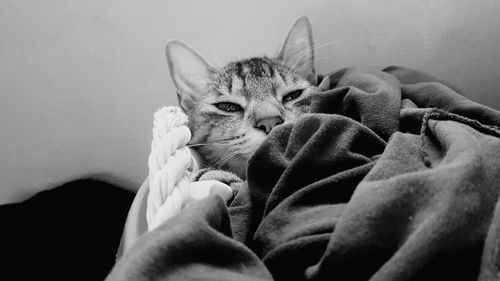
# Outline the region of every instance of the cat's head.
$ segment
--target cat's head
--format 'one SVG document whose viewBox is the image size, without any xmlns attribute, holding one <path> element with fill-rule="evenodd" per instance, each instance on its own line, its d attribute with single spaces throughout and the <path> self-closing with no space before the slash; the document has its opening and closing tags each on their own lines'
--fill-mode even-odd
<svg viewBox="0 0 500 281">
<path fill-rule="evenodd" d="M 178 92 L 179 104 L 189 118 L 189 127 L 192 133 L 191 144 L 199 144 L 198 151 L 211 165 L 224 167 L 245 178 L 247 160 L 274 127 L 283 123 L 293 122 L 300 115 L 308 111 L 309 105 L 309 88 L 317 83 L 317 79 L 314 68 L 314 52 L 311 25 L 308 17 L 300 17 L 292 24 L 277 58 L 258 57 L 236 61 L 221 68 L 213 66 L 196 51 L 184 43 L 174 40 L 167 43 L 166 52 L 170 74 Z"/>
</svg>

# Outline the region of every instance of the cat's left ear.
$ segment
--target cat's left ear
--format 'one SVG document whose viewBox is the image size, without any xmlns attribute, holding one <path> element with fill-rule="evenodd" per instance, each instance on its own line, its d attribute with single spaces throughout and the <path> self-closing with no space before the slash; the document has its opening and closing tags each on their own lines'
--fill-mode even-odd
<svg viewBox="0 0 500 281">
<path fill-rule="evenodd" d="M 290 28 L 287 36 L 281 48 L 281 50 L 278 56 L 278 60 L 280 60 L 286 65 L 292 69 L 292 71 L 298 74 L 309 81 L 313 85 L 317 85 L 317 78 L 314 67 L 314 47 L 312 35 L 312 26 L 308 17 L 302 16 L 295 20 L 295 21 Z"/>
</svg>

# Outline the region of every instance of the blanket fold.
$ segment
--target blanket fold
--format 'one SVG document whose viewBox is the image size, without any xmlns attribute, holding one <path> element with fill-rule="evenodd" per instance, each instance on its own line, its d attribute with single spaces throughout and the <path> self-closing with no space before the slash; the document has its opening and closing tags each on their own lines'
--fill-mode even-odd
<svg viewBox="0 0 500 281">
<path fill-rule="evenodd" d="M 500 275 L 500 213 L 498 203 L 500 188 L 500 113 L 466 98 L 454 87 L 422 73 L 398 67 L 389 67 L 383 71 L 343 69 L 324 77 L 311 98 L 311 110 L 294 124 L 285 124 L 274 129 L 248 162 L 248 181 L 227 208 L 218 197 L 211 197 L 197 203 L 170 220 L 157 230 L 143 236 L 132 250 L 117 263 L 107 280 L 332 280 L 497 280 Z"/>
</svg>

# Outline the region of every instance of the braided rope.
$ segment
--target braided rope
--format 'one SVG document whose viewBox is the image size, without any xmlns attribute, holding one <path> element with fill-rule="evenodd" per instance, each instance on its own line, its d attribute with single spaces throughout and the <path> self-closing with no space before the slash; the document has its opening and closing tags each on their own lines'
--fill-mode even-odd
<svg viewBox="0 0 500 281">
<path fill-rule="evenodd" d="M 191 134 L 187 126 L 187 117 L 178 107 L 170 106 L 168 107 L 163 107 L 154 114 L 153 139 L 151 146 L 151 152 L 148 159 L 149 173 L 149 192 L 147 202 L 147 209 L 146 216 L 149 230 L 153 229 L 172 216 L 181 210 L 183 203 L 189 198 L 189 188 L 188 171 L 193 161 L 191 153 L 189 149 L 186 145 L 191 138 Z"/>
<path fill-rule="evenodd" d="M 146 218 L 148 225 L 148 230 L 152 230 L 176 214 L 190 202 L 203 199 L 212 194 L 217 194 L 227 201 L 232 197 L 232 189 L 225 184 L 214 180 L 200 181 L 192 183 L 188 180 L 191 171 L 195 170 L 200 167 L 187 145 L 191 138 L 191 133 L 187 125 L 188 118 L 179 107 L 169 106 L 160 109 L 154 114 L 153 139 L 151 146 L 151 152 L 148 159 L 149 173 L 149 191 L 147 202 Z"/>
</svg>

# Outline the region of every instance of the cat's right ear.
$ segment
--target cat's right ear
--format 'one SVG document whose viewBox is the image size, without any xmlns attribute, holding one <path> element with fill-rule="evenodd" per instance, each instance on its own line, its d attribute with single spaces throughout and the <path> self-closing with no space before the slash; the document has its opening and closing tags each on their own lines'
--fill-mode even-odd
<svg viewBox="0 0 500 281">
<path fill-rule="evenodd" d="M 305 16 L 297 18 L 290 28 L 281 49 L 277 59 L 281 61 L 286 65 L 291 68 L 292 71 L 300 75 L 314 85 L 317 83 L 317 78 L 314 67 L 314 52 L 311 23 L 309 18 Z"/>
<path fill-rule="evenodd" d="M 208 91 L 208 83 L 210 78 L 210 74 L 214 68 L 195 50 L 183 42 L 176 40 L 170 40 L 166 46 L 166 54 L 170 75 L 177 89 L 179 102 L 180 107 L 186 112 L 194 108 L 195 105 L 200 96 Z"/>
</svg>

